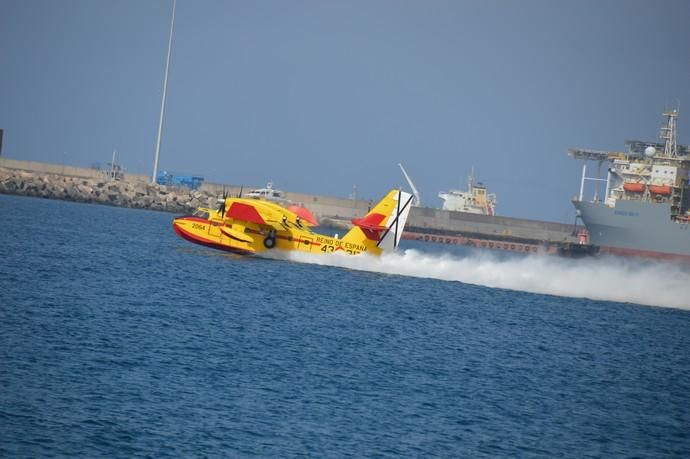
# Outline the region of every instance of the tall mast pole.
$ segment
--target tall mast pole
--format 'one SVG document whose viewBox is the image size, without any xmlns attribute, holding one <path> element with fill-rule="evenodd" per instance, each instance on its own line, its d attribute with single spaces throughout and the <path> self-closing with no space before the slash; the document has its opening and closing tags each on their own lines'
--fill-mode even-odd
<svg viewBox="0 0 690 459">
<path fill-rule="evenodd" d="M 156 147 L 154 166 L 152 177 L 152 184 L 156 183 L 158 168 L 160 148 L 162 133 L 167 92 L 167 87 L 172 43 L 174 24 L 176 4 L 176 0 L 173 0 L 173 5 L 167 54 L 164 78 L 162 99 L 159 122 L 159 126 Z"/>
<path fill-rule="evenodd" d="M 421 206 L 421 198 L 419 193 L 417 189 L 411 179 L 406 172 L 404 168 L 401 163 L 398 163 L 399 166 L 412 191 L 415 199 L 414 198 L 414 203 L 413 205 L 417 206 Z"/>
</svg>

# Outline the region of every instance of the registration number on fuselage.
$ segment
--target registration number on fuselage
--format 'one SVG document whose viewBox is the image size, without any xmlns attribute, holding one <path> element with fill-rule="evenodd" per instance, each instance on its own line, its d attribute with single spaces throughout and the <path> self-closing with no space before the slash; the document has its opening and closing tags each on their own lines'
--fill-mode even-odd
<svg viewBox="0 0 690 459">
<path fill-rule="evenodd" d="M 320 250 L 325 253 L 331 253 L 339 250 L 343 250 L 349 254 L 357 254 L 361 252 L 366 252 L 367 250 L 366 246 L 359 244 L 352 243 L 348 242 L 343 242 L 337 239 L 320 236 L 317 236 L 315 240 L 321 245 Z"/>
</svg>

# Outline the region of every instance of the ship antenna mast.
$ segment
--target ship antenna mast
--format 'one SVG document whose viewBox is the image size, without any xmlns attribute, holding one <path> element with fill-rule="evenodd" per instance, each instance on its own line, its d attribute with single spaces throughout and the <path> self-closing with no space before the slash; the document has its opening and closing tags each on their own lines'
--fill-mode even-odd
<svg viewBox="0 0 690 459">
<path fill-rule="evenodd" d="M 676 126 L 678 114 L 678 110 L 674 109 L 663 114 L 667 117 L 667 124 L 661 128 L 660 138 L 664 140 L 664 155 L 668 157 L 677 157 L 677 141 Z"/>
<path fill-rule="evenodd" d="M 157 180 L 158 167 L 160 150 L 165 110 L 165 105 L 167 94 L 167 89 L 169 69 L 172 44 L 175 15 L 176 0 L 173 0 L 173 4 L 168 45 L 164 77 L 162 98 L 156 147 L 153 172 L 152 175 L 152 184 L 155 184 Z"/>
</svg>

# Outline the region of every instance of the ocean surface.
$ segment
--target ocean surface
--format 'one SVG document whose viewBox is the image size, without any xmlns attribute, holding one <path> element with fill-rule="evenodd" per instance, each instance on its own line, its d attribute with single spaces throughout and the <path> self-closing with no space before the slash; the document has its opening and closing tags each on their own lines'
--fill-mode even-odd
<svg viewBox="0 0 690 459">
<path fill-rule="evenodd" d="M 303 257 L 275 260 L 233 256 L 190 244 L 172 233 L 172 214 L 0 195 L 0 457 L 424 457 L 627 458 L 690 457 L 690 267 L 620 259 L 580 260 L 474 252 L 460 248 L 407 243 L 401 252 L 378 259 L 362 257 Z"/>
</svg>

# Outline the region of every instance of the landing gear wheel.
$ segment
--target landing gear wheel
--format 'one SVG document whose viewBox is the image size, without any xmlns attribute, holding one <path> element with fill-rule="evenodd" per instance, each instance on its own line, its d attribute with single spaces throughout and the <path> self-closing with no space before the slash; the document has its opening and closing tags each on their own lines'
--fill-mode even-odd
<svg viewBox="0 0 690 459">
<path fill-rule="evenodd" d="M 276 243 L 276 238 L 275 231 L 271 231 L 268 235 L 264 240 L 263 242 L 264 246 L 268 249 L 275 247 Z"/>
</svg>

